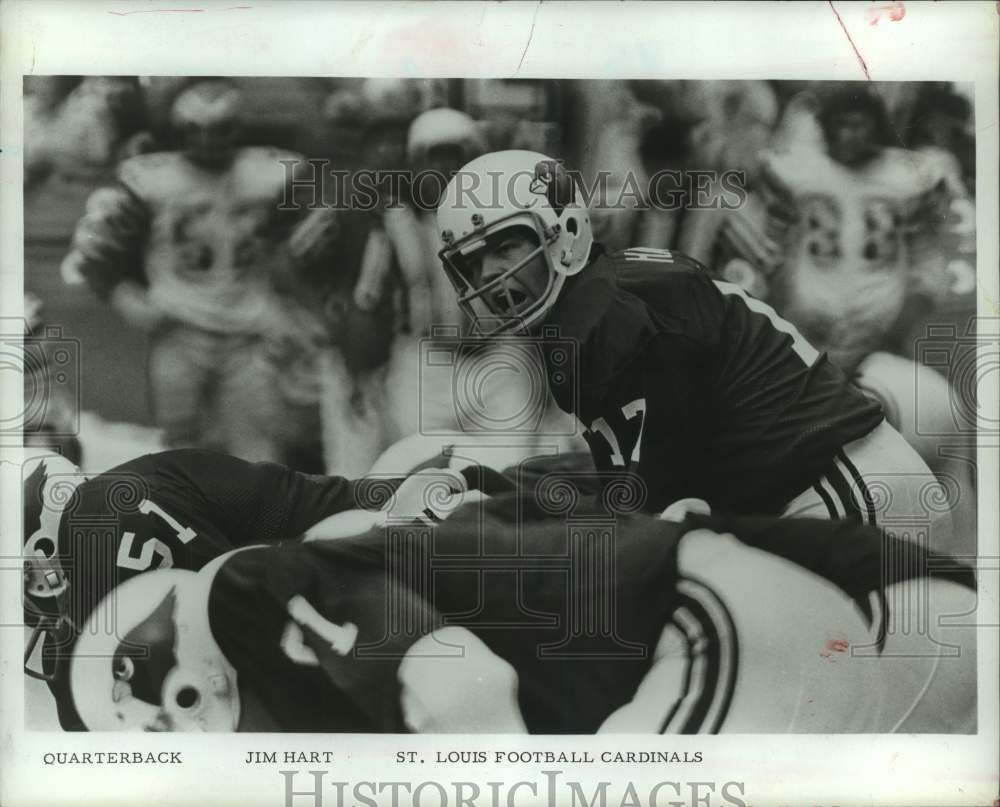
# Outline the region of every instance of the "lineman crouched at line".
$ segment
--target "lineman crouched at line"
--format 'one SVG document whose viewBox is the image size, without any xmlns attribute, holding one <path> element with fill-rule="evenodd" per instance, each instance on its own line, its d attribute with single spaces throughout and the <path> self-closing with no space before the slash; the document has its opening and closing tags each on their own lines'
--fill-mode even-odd
<svg viewBox="0 0 1000 807">
<path fill-rule="evenodd" d="M 113 595 L 124 619 L 119 636 L 102 635 L 87 624 L 71 665 L 72 691 L 84 723 L 90 730 L 523 733 L 966 732 L 975 726 L 975 647 L 969 631 L 954 626 L 920 637 L 899 629 L 917 607 L 938 614 L 967 613 L 976 606 L 972 572 L 866 527 L 841 521 L 690 516 L 682 525 L 642 515 L 618 516 L 614 536 L 574 533 L 567 522 L 515 494 L 461 507 L 439 526 L 397 523 L 346 537 L 240 549 L 208 564 L 201 572 L 158 571 L 126 581 Z M 589 561 L 612 574 L 570 573 L 584 589 L 566 593 L 566 567 Z M 576 631 L 568 626 L 585 624 L 572 602 L 599 614 L 597 631 Z M 883 565 L 884 548 L 917 562 Z M 587 503 L 573 513 L 578 519 L 607 512 Z M 958 657 L 941 653 L 948 644 L 962 648 Z M 447 560 L 462 557 L 463 565 L 446 570 Z M 483 554 L 469 557 L 469 545 L 479 546 Z"/>
</svg>

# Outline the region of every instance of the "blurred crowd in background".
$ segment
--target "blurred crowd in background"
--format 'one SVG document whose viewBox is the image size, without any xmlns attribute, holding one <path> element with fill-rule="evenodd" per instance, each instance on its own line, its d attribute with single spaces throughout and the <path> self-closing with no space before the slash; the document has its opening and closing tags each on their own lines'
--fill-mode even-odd
<svg viewBox="0 0 1000 807">
<path fill-rule="evenodd" d="M 611 249 L 640 246 L 674 248 L 701 260 L 712 273 L 766 300 L 885 403 L 888 414 L 938 471 L 943 435 L 955 436 L 955 426 L 919 429 L 911 400 L 929 389 L 941 394 L 939 419 L 976 408 L 968 390 L 955 390 L 954 365 L 929 369 L 920 349 L 929 325 L 944 325 L 960 344 L 975 312 L 975 140 L 971 88 L 947 83 L 865 83 L 734 81 L 618 81 L 91 77 L 29 77 L 24 84 L 25 280 L 33 336 L 79 340 L 80 389 L 52 382 L 42 431 L 66 434 L 63 450 L 83 455 L 84 467 L 96 471 L 141 450 L 187 445 L 216 447 L 246 458 L 278 460 L 312 472 L 363 475 L 382 451 L 408 434 L 468 429 L 455 389 L 467 389 L 471 416 L 502 431 L 522 411 L 536 384 L 500 355 L 493 364 L 512 372 L 458 379 L 455 365 L 428 362 L 428 344 L 447 350 L 469 333 L 440 264 L 433 214 L 416 204 L 407 184 L 380 187 L 375 209 L 281 208 L 291 179 L 311 176 L 307 158 L 344 171 L 391 169 L 452 171 L 486 151 L 523 147 L 557 157 L 586 177 L 606 176 L 591 212 L 596 239 Z M 746 197 L 736 207 L 700 207 L 691 199 L 735 170 Z M 649 204 L 651 179 L 671 171 L 674 205 Z M 80 401 L 79 428 L 62 428 L 60 395 Z M 528 431 L 568 434 L 550 405 Z M 951 455 L 959 476 L 975 476 L 968 456 Z M 300 161 L 292 176 L 283 162 Z"/>
</svg>

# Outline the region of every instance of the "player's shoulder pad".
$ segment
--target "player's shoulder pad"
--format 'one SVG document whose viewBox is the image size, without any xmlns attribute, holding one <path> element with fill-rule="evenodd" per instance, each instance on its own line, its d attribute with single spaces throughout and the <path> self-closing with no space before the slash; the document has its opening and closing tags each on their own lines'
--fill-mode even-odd
<svg viewBox="0 0 1000 807">
<path fill-rule="evenodd" d="M 929 187 L 934 187 L 943 181 L 947 187 L 961 195 L 967 194 L 962 177 L 962 171 L 960 162 L 955 154 L 942 148 L 929 146 L 914 152 L 920 161 L 916 163 L 919 170 L 928 177 Z"/>
<path fill-rule="evenodd" d="M 234 170 L 241 179 L 255 180 L 263 184 L 277 183 L 282 185 L 295 177 L 308 176 L 312 169 L 304 155 L 276 147 L 264 146 L 251 146 L 240 149 L 234 163 Z"/>
<path fill-rule="evenodd" d="M 602 258 L 607 262 L 586 294 L 574 299 L 576 310 L 563 318 L 571 324 L 560 336 L 578 340 L 581 346 L 577 382 L 585 387 L 603 387 L 633 362 L 669 321 L 673 323 L 679 301 L 686 298 L 686 291 L 699 284 L 712 285 L 707 271 L 696 261 L 683 253 L 640 247 L 607 254 Z"/>
<path fill-rule="evenodd" d="M 161 184 L 164 178 L 168 178 L 176 172 L 184 157 L 176 152 L 155 152 L 147 154 L 142 154 L 131 157 L 119 164 L 117 171 L 117 179 L 140 198 L 144 199 Z"/>
<path fill-rule="evenodd" d="M 829 169 L 830 163 L 829 157 L 818 149 L 799 145 L 778 149 L 764 149 L 759 156 L 759 172 L 761 183 L 781 198 L 789 201 L 794 197 L 796 188 L 802 184 L 804 178 L 816 173 L 825 173 Z"/>
<path fill-rule="evenodd" d="M 925 193 L 948 181 L 957 169 L 957 161 L 949 161 L 947 152 L 939 149 L 929 149 L 913 150 L 895 147 L 887 147 L 882 154 L 883 163 L 890 177 L 904 177 L 908 185 L 912 185 L 912 191 L 916 193 Z"/>
<path fill-rule="evenodd" d="M 237 156 L 237 162 L 254 164 L 264 162 L 278 163 L 284 161 L 289 161 L 303 164 L 306 160 L 305 156 L 299 153 L 277 147 L 267 146 L 248 146 L 240 149 Z"/>
<path fill-rule="evenodd" d="M 132 485 L 139 485 L 146 491 L 141 498 L 160 485 L 165 485 L 173 490 L 184 489 L 197 498 L 191 502 L 192 506 L 207 494 L 198 483 L 208 477 L 228 478 L 227 474 L 232 474 L 234 464 L 242 465 L 244 461 L 218 451 L 194 448 L 179 448 L 151 452 L 134 457 L 95 477 L 103 483 L 114 483 L 115 479 L 130 480 Z"/>
<path fill-rule="evenodd" d="M 84 484 L 90 488 L 111 490 L 107 495 L 112 495 L 126 503 L 133 499 L 137 502 L 151 494 L 151 488 L 162 470 L 161 455 L 171 452 L 153 452 L 133 457 L 88 478 Z"/>
</svg>

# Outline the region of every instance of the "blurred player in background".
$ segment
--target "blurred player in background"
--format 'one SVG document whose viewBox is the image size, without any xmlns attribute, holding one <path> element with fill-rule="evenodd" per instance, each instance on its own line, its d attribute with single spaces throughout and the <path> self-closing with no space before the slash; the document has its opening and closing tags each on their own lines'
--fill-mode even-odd
<svg viewBox="0 0 1000 807">
<path fill-rule="evenodd" d="M 611 249 L 621 249 L 637 242 L 654 248 L 670 246 L 680 212 L 651 208 L 649 196 L 650 173 L 642 158 L 642 144 L 647 136 L 656 133 L 655 126 L 665 114 L 652 105 L 639 101 L 625 84 L 602 81 L 581 81 L 578 92 L 582 119 L 580 129 L 586 139 L 579 147 L 581 173 L 597 192 L 590 203 L 594 236 Z"/>
<path fill-rule="evenodd" d="M 876 92 L 848 87 L 820 97 L 817 117 L 822 143 L 801 135 L 784 149 L 763 153 L 759 186 L 746 208 L 725 216 L 712 262 L 724 278 L 743 283 L 754 293 L 764 297 L 801 330 L 806 338 L 850 374 L 870 352 L 893 348 L 897 324 L 915 295 L 927 289 L 935 296 L 949 283 L 944 245 L 953 200 L 968 198 L 955 167 L 940 155 L 891 147 L 893 137 L 886 109 Z"/>
<path fill-rule="evenodd" d="M 353 128 L 359 133 L 358 171 L 370 174 L 364 186 L 371 191 L 373 207 L 342 212 L 340 236 L 333 260 L 333 272 L 345 281 L 329 297 L 328 316 L 336 321 L 334 345 L 322 354 L 322 416 L 327 470 L 352 477 L 366 472 L 379 455 L 393 440 L 389 408 L 392 392 L 386 388 L 385 377 L 397 335 L 407 328 L 407 311 L 418 322 L 429 322 L 431 301 L 415 231 L 407 225 L 404 212 L 410 187 L 403 174 L 406 164 L 406 138 L 409 125 L 426 104 L 421 82 L 396 79 L 367 79 L 354 89 L 341 89 L 332 94 L 326 107 L 330 120 L 338 129 Z M 350 206 L 353 200 L 333 200 L 341 207 Z"/>
<path fill-rule="evenodd" d="M 171 124 L 182 150 L 136 156 L 119 165 L 116 184 L 95 191 L 76 230 L 72 249 L 63 262 L 63 276 L 80 276 L 129 323 L 151 335 L 149 376 L 156 422 L 163 428 L 165 446 L 217 447 L 250 460 L 299 460 L 304 442 L 316 444 L 318 387 L 304 393 L 295 372 L 309 374 L 322 335 L 311 319 L 292 312 L 276 289 L 292 268 L 284 243 L 296 219 L 279 209 L 289 179 L 281 160 L 297 162 L 300 155 L 271 148 L 239 146 L 241 95 L 230 82 L 201 79 L 179 90 L 171 109 Z M 323 227 L 309 227 L 315 237 L 311 247 L 300 246 L 300 255 L 324 242 Z M 316 467 L 316 460 L 303 460 L 307 466 Z"/>
<path fill-rule="evenodd" d="M 502 733 L 967 732 L 975 730 L 975 654 L 968 630 L 943 628 L 931 636 L 901 629 L 922 607 L 936 615 L 964 613 L 976 600 L 970 571 L 920 554 L 894 538 L 887 545 L 877 530 L 841 521 L 693 517 L 681 524 L 619 512 L 611 536 L 586 535 L 538 501 L 514 496 L 464 507 L 436 527 L 405 524 L 327 540 L 239 550 L 193 572 L 157 572 L 126 583 L 110 595 L 123 616 L 114 635 L 90 619 L 71 665 L 71 681 L 89 730 Z M 572 518 L 608 515 L 599 504 L 575 506 Z M 460 570 L 442 565 L 459 554 L 467 559 Z M 468 559 L 468 546 L 480 546 L 480 558 Z M 882 565 L 887 556 L 908 561 Z"/>
<path fill-rule="evenodd" d="M 61 179 L 95 180 L 121 159 L 142 151 L 149 140 L 148 134 L 139 131 L 143 122 L 143 107 L 137 79 L 125 76 L 46 77 L 28 76 L 25 80 L 24 110 L 26 131 L 24 159 L 26 191 L 52 173 Z"/>
<path fill-rule="evenodd" d="M 681 84 L 691 85 L 686 94 L 689 109 L 699 115 L 687 134 L 689 145 L 688 167 L 701 172 L 710 172 L 706 188 L 709 199 L 719 199 L 720 172 L 740 172 L 730 181 L 742 188 L 752 188 L 759 182 L 760 152 L 771 144 L 779 109 L 772 84 L 762 81 L 688 81 Z M 678 249 L 711 265 L 710 255 L 706 255 L 701 245 L 714 239 L 719 220 L 728 214 L 728 207 L 707 208 L 688 204 L 682 214 L 679 234 L 675 244 Z"/>
<path fill-rule="evenodd" d="M 413 178 L 412 203 L 386 213 L 386 229 L 401 266 L 411 265 L 404 272 L 407 278 L 408 326 L 395 339 L 386 382 L 390 395 L 393 439 L 428 431 L 456 430 L 460 429 L 460 408 L 469 406 L 465 400 L 478 382 L 464 379 L 470 368 L 458 362 L 462 342 L 469 334 L 470 323 L 459 307 L 450 283 L 440 270 L 437 248 L 436 208 L 447 183 L 460 167 L 485 152 L 486 146 L 477 122 L 465 113 L 449 108 L 435 108 L 422 113 L 410 124 L 407 141 L 407 162 Z M 512 371 L 502 360 L 495 363 L 496 373 L 471 393 L 492 410 L 498 422 L 502 420 L 501 411 L 523 397 L 527 378 Z M 433 361 L 435 355 L 453 355 L 453 362 Z M 487 364 L 491 361 L 485 354 L 479 359 Z M 415 307 L 415 299 L 424 301 Z"/>
<path fill-rule="evenodd" d="M 476 121 L 464 112 L 444 107 L 424 111 L 410 125 L 407 137 L 407 165 L 415 180 L 411 189 L 416 226 L 419 230 L 419 250 L 425 282 L 431 289 L 432 313 L 430 322 L 411 319 L 410 331 L 417 334 L 426 334 L 431 323 L 439 325 L 462 325 L 464 316 L 457 304 L 451 284 L 442 275 L 437 254 L 436 209 L 445 186 L 458 169 L 487 150 L 485 140 Z"/>
</svg>

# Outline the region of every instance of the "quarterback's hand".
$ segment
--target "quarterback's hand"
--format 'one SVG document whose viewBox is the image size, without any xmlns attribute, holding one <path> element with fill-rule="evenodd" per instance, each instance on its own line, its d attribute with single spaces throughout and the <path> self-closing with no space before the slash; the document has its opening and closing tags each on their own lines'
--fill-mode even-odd
<svg viewBox="0 0 1000 807">
<path fill-rule="evenodd" d="M 388 518 L 397 519 L 422 520 L 428 523 L 434 523 L 448 517 L 462 502 L 468 487 L 466 480 L 461 474 L 449 469 L 426 468 L 411 474 L 399 487 L 384 510 Z"/>
<path fill-rule="evenodd" d="M 665 509 L 660 516 L 660 519 L 678 523 L 682 522 L 688 513 L 693 513 L 707 516 L 711 514 L 711 509 L 707 502 L 703 500 L 695 498 L 684 498 L 674 502 Z"/>
</svg>

